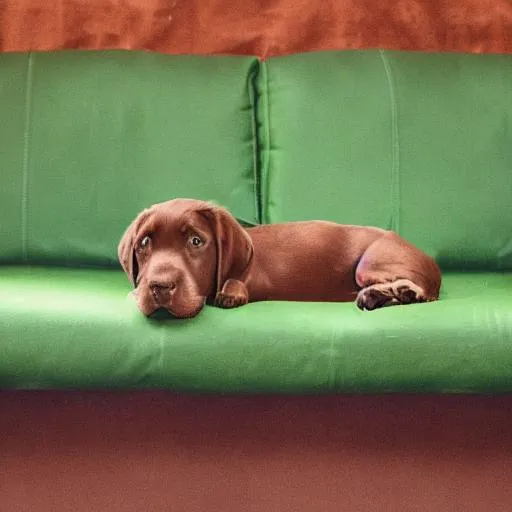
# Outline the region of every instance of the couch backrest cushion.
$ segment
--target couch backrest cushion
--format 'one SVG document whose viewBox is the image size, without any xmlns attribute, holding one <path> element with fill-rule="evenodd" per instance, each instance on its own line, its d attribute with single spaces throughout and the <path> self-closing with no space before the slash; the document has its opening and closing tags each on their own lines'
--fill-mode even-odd
<svg viewBox="0 0 512 512">
<path fill-rule="evenodd" d="M 125 227 L 143 207 L 175 197 L 193 197 L 216 201 L 228 207 L 239 217 L 253 222 L 258 220 L 254 150 L 252 80 L 258 64 L 254 58 L 222 57 L 181 57 L 137 52 L 110 51 L 106 52 L 62 52 L 0 55 L 0 137 L 2 148 L 0 155 L 0 261 L 115 264 L 117 243 Z"/>
<path fill-rule="evenodd" d="M 271 59 L 265 63 L 258 83 L 263 197 L 263 219 L 268 222 L 321 218 L 346 223 L 375 225 L 396 230 L 437 258 L 444 267 L 499 269 L 512 269 L 512 56 L 408 53 L 381 51 L 345 51 L 315 53 Z"/>
</svg>

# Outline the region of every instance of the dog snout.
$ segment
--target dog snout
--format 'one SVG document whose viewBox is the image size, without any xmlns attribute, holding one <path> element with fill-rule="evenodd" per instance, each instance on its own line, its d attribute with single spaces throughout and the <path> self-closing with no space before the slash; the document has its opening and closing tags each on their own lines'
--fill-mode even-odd
<svg viewBox="0 0 512 512">
<path fill-rule="evenodd" d="M 176 283 L 173 281 L 162 282 L 158 282 L 152 281 L 149 286 L 153 297 L 156 302 L 163 305 L 168 303 L 170 300 L 172 295 L 176 289 Z"/>
</svg>

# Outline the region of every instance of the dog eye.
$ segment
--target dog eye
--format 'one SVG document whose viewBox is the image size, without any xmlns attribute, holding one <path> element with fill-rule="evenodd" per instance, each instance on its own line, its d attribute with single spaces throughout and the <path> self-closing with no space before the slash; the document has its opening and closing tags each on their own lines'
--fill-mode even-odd
<svg viewBox="0 0 512 512">
<path fill-rule="evenodd" d="M 140 247 L 143 249 L 147 248 L 149 246 L 151 239 L 149 235 L 145 235 L 140 242 Z"/>
<path fill-rule="evenodd" d="M 191 244 L 195 247 L 199 247 L 203 245 L 203 241 L 197 236 L 192 236 L 190 240 Z"/>
</svg>

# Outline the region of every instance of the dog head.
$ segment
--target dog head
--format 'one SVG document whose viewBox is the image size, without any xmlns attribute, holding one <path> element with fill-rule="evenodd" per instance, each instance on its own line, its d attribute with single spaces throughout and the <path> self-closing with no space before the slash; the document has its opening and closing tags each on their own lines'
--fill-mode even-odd
<svg viewBox="0 0 512 512">
<path fill-rule="evenodd" d="M 126 230 L 118 246 L 119 261 L 134 286 L 139 309 L 147 316 L 159 309 L 165 309 L 175 318 L 192 318 L 200 312 L 206 301 L 211 301 L 220 290 L 227 279 L 240 279 L 251 263 L 253 247 L 250 237 L 227 210 L 207 202 L 190 199 L 176 199 L 154 205 L 140 213 Z"/>
</svg>

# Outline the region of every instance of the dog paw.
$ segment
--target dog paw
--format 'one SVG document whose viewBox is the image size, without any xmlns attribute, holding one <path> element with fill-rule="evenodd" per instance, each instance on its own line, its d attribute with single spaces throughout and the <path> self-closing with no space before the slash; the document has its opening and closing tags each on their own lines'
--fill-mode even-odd
<svg viewBox="0 0 512 512">
<path fill-rule="evenodd" d="M 373 285 L 361 290 L 358 294 L 356 299 L 356 303 L 359 309 L 370 311 L 379 308 L 395 304 L 398 304 L 398 300 L 393 295 L 389 287 L 380 287 L 380 285 Z"/>
<path fill-rule="evenodd" d="M 216 294 L 214 302 L 215 306 L 223 308 L 235 308 L 247 304 L 249 300 L 249 296 L 245 284 L 238 280 L 232 279 L 228 279 L 224 284 L 221 291 Z"/>
<path fill-rule="evenodd" d="M 399 280 L 392 282 L 393 292 L 395 296 L 401 304 L 406 304 L 426 302 L 427 300 L 423 289 L 411 281 L 407 279 L 399 279 Z"/>
<path fill-rule="evenodd" d="M 241 306 L 247 304 L 248 300 L 247 296 L 241 295 L 235 295 L 227 294 L 222 292 L 218 292 L 215 298 L 215 306 L 223 308 L 233 308 Z"/>
<path fill-rule="evenodd" d="M 396 305 L 426 302 L 426 298 L 422 288 L 418 286 L 408 279 L 400 279 L 389 283 L 382 283 L 371 285 L 359 291 L 356 300 L 356 304 L 360 309 L 370 311 L 378 308 Z"/>
</svg>

